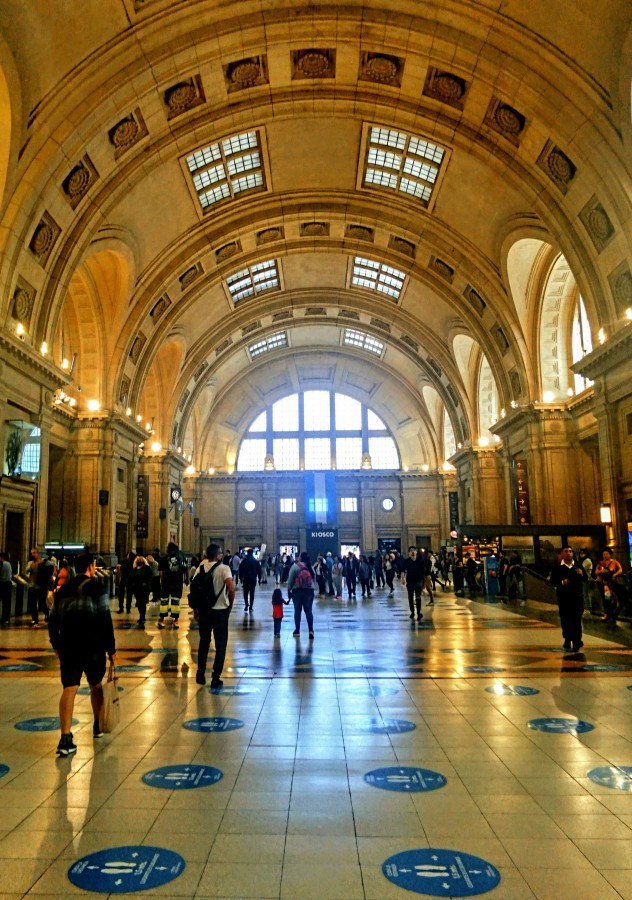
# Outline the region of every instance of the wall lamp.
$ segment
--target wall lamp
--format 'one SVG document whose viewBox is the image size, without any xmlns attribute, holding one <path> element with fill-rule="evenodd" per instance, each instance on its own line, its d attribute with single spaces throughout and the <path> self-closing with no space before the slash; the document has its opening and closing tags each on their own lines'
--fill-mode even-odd
<svg viewBox="0 0 632 900">
<path fill-rule="evenodd" d="M 612 524 L 612 512 L 611 503 L 600 503 L 600 520 L 602 524 Z"/>
</svg>

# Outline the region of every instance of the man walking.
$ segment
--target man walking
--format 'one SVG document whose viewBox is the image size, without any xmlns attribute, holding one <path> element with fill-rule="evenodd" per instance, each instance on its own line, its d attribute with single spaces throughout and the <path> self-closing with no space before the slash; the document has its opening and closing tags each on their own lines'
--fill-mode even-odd
<svg viewBox="0 0 632 900">
<path fill-rule="evenodd" d="M 173 620 L 173 629 L 179 629 L 180 602 L 182 597 L 184 581 L 188 584 L 188 572 L 185 554 L 180 550 L 175 542 L 168 542 L 166 556 L 161 558 L 159 565 L 161 573 L 161 593 L 158 628 L 163 628 L 165 624 L 165 619 L 170 613 Z"/>
<path fill-rule="evenodd" d="M 580 565 L 575 564 L 573 550 L 567 546 L 562 549 L 559 561 L 554 564 L 549 581 L 556 589 L 562 633 L 564 642 L 563 649 L 578 652 L 583 645 L 582 636 L 583 595 L 582 585 L 587 576 L 585 572 Z"/>
<path fill-rule="evenodd" d="M 248 611 L 253 612 L 253 608 L 256 585 L 261 577 L 262 568 L 259 562 L 254 556 L 254 548 L 248 548 L 245 556 L 240 563 L 238 573 L 242 583 L 245 608 L 244 612 Z"/>
<path fill-rule="evenodd" d="M 59 704 L 61 735 L 56 754 L 64 757 L 75 753 L 77 748 L 73 741 L 71 728 L 75 697 L 84 672 L 91 690 L 91 701 L 94 719 L 93 738 L 103 736 L 98 722 L 103 702 L 102 682 L 106 669 L 106 654 L 112 664 L 115 659 L 115 643 L 107 587 L 96 581 L 94 557 L 89 553 L 82 553 L 75 558 L 76 576 L 67 582 L 56 592 L 48 623 L 49 637 L 52 645 L 59 658 L 63 690 Z"/>
<path fill-rule="evenodd" d="M 421 596 L 425 581 L 425 567 L 423 558 L 418 552 L 415 546 L 408 547 L 408 559 L 404 562 L 402 572 L 402 581 L 407 589 L 410 614 L 410 618 L 414 620 L 416 611 L 418 620 L 421 621 L 423 617 L 421 610 Z"/>
<path fill-rule="evenodd" d="M 212 543 L 206 548 L 206 554 L 192 580 L 188 603 L 194 609 L 194 616 L 199 625 L 198 666 L 196 676 L 196 683 L 203 686 L 206 682 L 205 674 L 212 633 L 215 641 L 215 654 L 212 673 L 211 688 L 221 687 L 223 683 L 221 676 L 224 664 L 228 639 L 228 623 L 235 597 L 235 588 L 230 567 L 222 562 L 222 551 L 218 544 Z"/>
</svg>

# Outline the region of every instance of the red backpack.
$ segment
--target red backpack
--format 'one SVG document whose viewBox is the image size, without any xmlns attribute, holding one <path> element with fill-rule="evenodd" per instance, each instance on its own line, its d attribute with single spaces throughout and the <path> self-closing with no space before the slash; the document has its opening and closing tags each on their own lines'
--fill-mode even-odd
<svg viewBox="0 0 632 900">
<path fill-rule="evenodd" d="M 293 587 L 297 589 L 311 589 L 313 586 L 313 579 L 308 567 L 301 563 L 299 563 L 299 571 L 298 571 L 294 582 Z"/>
</svg>

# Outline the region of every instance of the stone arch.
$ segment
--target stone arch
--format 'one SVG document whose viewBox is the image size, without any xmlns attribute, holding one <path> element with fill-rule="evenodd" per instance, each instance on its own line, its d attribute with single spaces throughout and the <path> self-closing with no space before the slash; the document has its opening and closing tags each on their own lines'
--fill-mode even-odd
<svg viewBox="0 0 632 900">
<path fill-rule="evenodd" d="M 499 418 L 499 393 L 489 361 L 485 354 L 481 352 L 479 362 L 477 384 L 477 404 L 479 439 L 494 442 L 490 431 L 490 427 Z"/>
<path fill-rule="evenodd" d="M 22 92 L 12 53 L 8 48 L 0 33 L 0 211 L 4 209 L 7 201 L 8 174 L 10 164 L 17 155 L 16 138 L 20 132 L 20 122 L 22 114 Z"/>
</svg>

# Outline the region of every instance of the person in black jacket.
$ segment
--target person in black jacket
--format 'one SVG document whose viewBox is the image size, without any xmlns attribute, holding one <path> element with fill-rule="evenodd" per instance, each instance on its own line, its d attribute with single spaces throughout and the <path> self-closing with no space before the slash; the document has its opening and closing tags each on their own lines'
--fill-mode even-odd
<svg viewBox="0 0 632 900">
<path fill-rule="evenodd" d="M 253 611 L 254 598 L 256 586 L 261 577 L 262 570 L 259 562 L 254 556 L 254 548 L 248 548 L 245 556 L 239 565 L 238 574 L 242 584 L 245 608 L 244 612 Z"/>
<path fill-rule="evenodd" d="M 145 624 L 146 612 L 153 576 L 152 570 L 145 558 L 141 556 L 137 556 L 134 561 L 134 565 L 132 571 L 129 576 L 129 590 L 135 596 L 136 602 L 136 606 L 139 612 L 139 617 L 138 626 L 143 628 Z"/>
<path fill-rule="evenodd" d="M 417 614 L 417 619 L 420 621 L 423 617 L 421 610 L 421 598 L 422 592 L 425 582 L 425 561 L 422 555 L 419 554 L 415 546 L 408 547 L 408 557 L 403 564 L 402 576 L 402 580 L 407 589 L 411 620 L 415 618 L 415 607 Z"/>
<path fill-rule="evenodd" d="M 582 588 L 583 583 L 587 576 L 581 566 L 575 563 L 572 547 L 567 546 L 562 549 L 559 560 L 554 564 L 550 577 L 550 582 L 556 589 L 562 632 L 564 642 L 563 646 L 564 650 L 572 650 L 576 653 L 583 646 L 582 635 L 583 596 Z"/>
<path fill-rule="evenodd" d="M 94 558 L 91 553 L 82 553 L 76 557 L 75 564 L 77 575 L 65 584 L 56 592 L 48 623 L 49 639 L 60 661 L 61 677 L 63 689 L 59 704 L 61 736 L 57 749 L 58 756 L 69 756 L 77 751 L 71 730 L 74 701 L 83 673 L 85 673 L 91 692 L 91 702 L 94 716 L 93 737 L 98 738 L 103 736 L 98 723 L 103 700 L 102 682 L 106 669 L 106 655 L 114 662 L 116 649 L 107 588 L 96 580 Z"/>
</svg>

